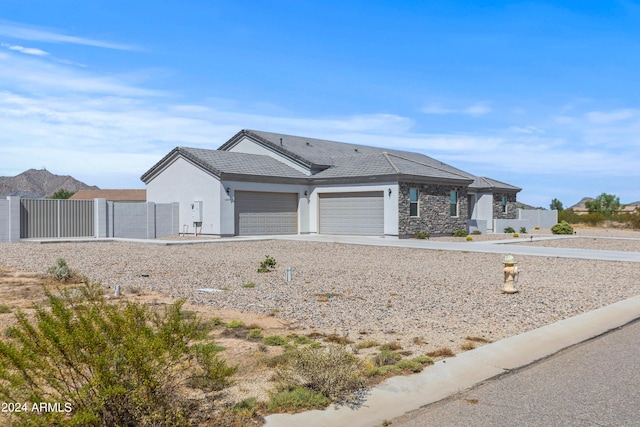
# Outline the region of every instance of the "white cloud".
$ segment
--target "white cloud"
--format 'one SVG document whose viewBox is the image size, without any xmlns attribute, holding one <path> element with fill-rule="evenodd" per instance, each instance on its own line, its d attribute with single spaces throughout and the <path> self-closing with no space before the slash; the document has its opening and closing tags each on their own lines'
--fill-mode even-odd
<svg viewBox="0 0 640 427">
<path fill-rule="evenodd" d="M 50 54 L 49 53 L 40 49 L 34 48 L 27 48 L 22 46 L 16 45 L 12 45 L 5 43 L 4 42 L 1 46 L 7 48 L 11 50 L 20 52 L 25 54 L 39 56 L 47 56 Z"/>
<path fill-rule="evenodd" d="M 476 116 L 484 115 L 489 113 L 493 110 L 484 103 L 477 103 L 467 107 L 463 108 L 449 108 L 445 107 L 440 104 L 434 103 L 422 108 L 422 112 L 426 114 L 442 114 L 440 115 L 449 114 L 456 114 Z"/>
<path fill-rule="evenodd" d="M 78 37 L 66 35 L 56 31 L 48 30 L 16 23 L 2 21 L 0 24 L 0 35 L 22 40 L 37 41 L 51 43 L 63 43 L 83 45 L 110 49 L 125 50 L 138 50 L 135 47 L 123 44 L 108 42 L 87 38 Z"/>
<path fill-rule="evenodd" d="M 623 109 L 621 110 L 617 110 L 605 112 L 594 111 L 586 114 L 586 118 L 591 122 L 597 124 L 608 124 L 625 120 L 638 116 L 638 111 L 630 109 Z"/>
</svg>

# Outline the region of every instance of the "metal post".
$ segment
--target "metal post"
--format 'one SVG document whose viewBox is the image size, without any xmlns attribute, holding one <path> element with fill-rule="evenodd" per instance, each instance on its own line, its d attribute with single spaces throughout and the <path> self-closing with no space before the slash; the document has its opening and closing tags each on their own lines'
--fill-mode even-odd
<svg viewBox="0 0 640 427">
<path fill-rule="evenodd" d="M 287 282 L 290 282 L 292 279 L 292 267 L 286 267 L 285 270 L 285 278 Z"/>
</svg>

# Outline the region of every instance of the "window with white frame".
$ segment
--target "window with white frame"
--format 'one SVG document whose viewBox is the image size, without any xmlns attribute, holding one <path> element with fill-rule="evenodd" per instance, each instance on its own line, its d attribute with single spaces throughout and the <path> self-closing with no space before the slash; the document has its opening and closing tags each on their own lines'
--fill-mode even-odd
<svg viewBox="0 0 640 427">
<path fill-rule="evenodd" d="M 458 192 L 455 190 L 451 190 L 450 193 L 450 216 L 455 217 L 459 216 L 458 215 Z"/>
<path fill-rule="evenodd" d="M 409 190 L 410 208 L 410 216 L 413 217 L 418 217 L 419 215 L 419 189 L 415 188 L 410 188 Z"/>
</svg>

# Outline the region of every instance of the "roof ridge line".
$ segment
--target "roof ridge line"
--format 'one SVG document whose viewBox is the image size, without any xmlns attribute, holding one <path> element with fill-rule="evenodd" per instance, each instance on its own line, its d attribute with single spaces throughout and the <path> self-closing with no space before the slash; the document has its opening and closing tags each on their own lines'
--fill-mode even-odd
<svg viewBox="0 0 640 427">
<path fill-rule="evenodd" d="M 399 169 L 394 163 L 390 157 L 390 153 L 383 151 L 382 153 L 394 170 L 395 170 L 396 174 L 400 175 L 401 173 Z"/>
<path fill-rule="evenodd" d="M 388 155 L 392 156 L 397 157 L 406 161 L 412 162 L 426 167 L 435 169 L 440 171 L 446 173 L 459 176 L 464 178 L 466 179 L 470 179 L 470 178 L 459 173 L 451 171 L 446 170 L 446 169 L 435 166 L 430 165 L 411 159 L 392 153 L 388 153 Z M 435 160 L 443 164 L 445 163 L 443 163 L 437 160 Z"/>
</svg>

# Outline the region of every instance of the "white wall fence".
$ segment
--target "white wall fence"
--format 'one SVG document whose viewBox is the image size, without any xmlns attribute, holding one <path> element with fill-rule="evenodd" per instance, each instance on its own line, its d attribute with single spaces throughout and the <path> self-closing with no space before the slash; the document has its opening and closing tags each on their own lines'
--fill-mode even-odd
<svg viewBox="0 0 640 427">
<path fill-rule="evenodd" d="M 25 239 L 94 237 L 99 238 L 116 237 L 150 239 L 178 234 L 179 215 L 178 203 L 128 202 L 109 202 L 104 199 L 84 200 L 23 199 L 16 197 L 10 197 L 0 200 L 0 242 L 13 242 Z"/>
</svg>

